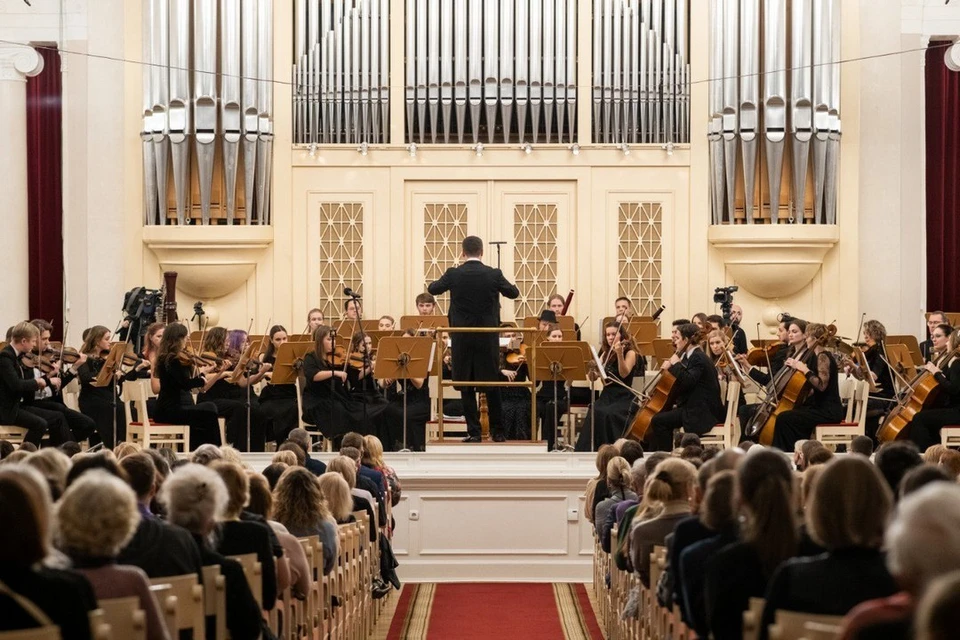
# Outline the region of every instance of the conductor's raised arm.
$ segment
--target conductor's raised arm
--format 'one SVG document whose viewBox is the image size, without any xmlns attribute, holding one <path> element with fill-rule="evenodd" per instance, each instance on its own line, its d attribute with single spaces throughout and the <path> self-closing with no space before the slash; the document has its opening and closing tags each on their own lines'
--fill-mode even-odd
<svg viewBox="0 0 960 640">
<path fill-rule="evenodd" d="M 503 275 L 502 270 L 496 269 L 497 283 L 497 287 L 500 294 L 509 299 L 515 299 L 519 297 L 520 293 L 518 287 L 514 284 L 509 282 Z"/>
<path fill-rule="evenodd" d="M 448 269 L 439 279 L 429 284 L 426 290 L 432 295 L 436 296 L 447 292 L 450 288 L 450 273 L 453 269 Z"/>
</svg>

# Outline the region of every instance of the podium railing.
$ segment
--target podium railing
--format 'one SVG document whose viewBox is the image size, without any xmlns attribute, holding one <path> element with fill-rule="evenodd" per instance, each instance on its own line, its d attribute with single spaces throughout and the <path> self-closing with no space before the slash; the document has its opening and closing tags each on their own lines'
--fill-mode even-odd
<svg viewBox="0 0 960 640">
<path fill-rule="evenodd" d="M 438 426 L 440 441 L 444 439 L 443 392 L 444 388 L 457 386 L 482 388 L 499 387 L 525 387 L 530 389 L 531 411 L 531 442 L 539 441 L 538 434 L 539 425 L 537 420 L 535 367 L 529 366 L 534 360 L 536 349 L 536 340 L 528 345 L 525 360 L 528 365 L 528 380 L 524 382 L 490 381 L 472 381 L 444 380 L 443 375 L 442 356 L 437 359 L 438 399 Z M 437 331 L 435 338 L 437 342 L 436 353 L 443 354 L 447 347 L 444 333 L 508 333 L 536 334 L 541 333 L 538 328 L 521 328 L 509 326 L 505 327 L 445 327 Z M 452 358 L 457 355 L 452 353 Z"/>
</svg>

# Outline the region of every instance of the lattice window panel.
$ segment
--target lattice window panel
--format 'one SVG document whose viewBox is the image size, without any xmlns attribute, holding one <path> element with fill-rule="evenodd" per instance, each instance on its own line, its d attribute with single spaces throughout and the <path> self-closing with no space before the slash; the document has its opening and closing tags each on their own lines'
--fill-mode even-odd
<svg viewBox="0 0 960 640">
<path fill-rule="evenodd" d="M 462 242 L 467 234 L 467 226 L 468 208 L 466 204 L 458 203 L 432 203 L 424 205 L 424 292 L 429 283 L 439 279 L 448 268 L 458 266 L 462 249 Z M 449 294 L 444 294 L 437 298 L 437 313 L 447 314 Z"/>
<path fill-rule="evenodd" d="M 546 298 L 557 291 L 557 206 L 552 204 L 517 204 L 514 208 L 514 238 L 515 242 L 514 265 L 514 278 L 521 295 L 515 302 L 515 316 L 518 320 L 525 317 L 538 315 L 544 307 Z"/>
<path fill-rule="evenodd" d="M 661 203 L 653 202 L 622 202 L 618 208 L 619 252 L 618 258 L 619 290 L 618 295 L 628 297 L 631 301 L 637 314 L 647 316 L 651 315 L 660 307 L 662 300 L 661 278 L 662 270 L 662 237 L 663 209 Z"/>
<path fill-rule="evenodd" d="M 360 292 L 363 282 L 363 203 L 328 202 L 320 204 L 320 263 L 321 299 L 320 306 L 326 319 L 341 318 L 345 297 L 342 292 L 346 286 Z"/>
</svg>

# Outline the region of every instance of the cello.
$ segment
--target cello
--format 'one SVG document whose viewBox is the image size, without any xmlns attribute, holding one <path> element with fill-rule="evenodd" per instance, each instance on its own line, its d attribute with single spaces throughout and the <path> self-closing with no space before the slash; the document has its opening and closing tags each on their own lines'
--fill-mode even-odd
<svg viewBox="0 0 960 640">
<path fill-rule="evenodd" d="M 897 399 L 897 403 L 886 417 L 877 432 L 877 439 L 883 443 L 907 438 L 913 418 L 921 411 L 932 406 L 936 402 L 941 390 L 939 382 L 929 370 L 924 369 L 916 375 L 902 391 Z M 938 358 L 935 364 L 939 368 L 946 366 L 952 358 L 960 354 L 960 346 Z"/>
<path fill-rule="evenodd" d="M 676 377 L 667 370 L 661 369 L 658 373 L 643 389 L 641 397 L 645 399 L 635 414 L 633 419 L 624 432 L 623 437 L 643 441 L 651 425 L 653 418 L 659 413 L 673 406 L 675 402 L 676 391 L 675 389 Z M 679 356 L 681 352 L 678 350 L 675 355 Z"/>
<path fill-rule="evenodd" d="M 745 435 L 752 438 L 757 437 L 760 444 L 770 446 L 773 441 L 776 419 L 779 414 L 793 409 L 805 399 L 809 392 L 810 388 L 805 375 L 793 368 L 785 365 L 774 377 L 767 386 L 765 399 L 751 420 L 746 426 L 744 430 Z M 801 361 L 807 357 L 809 350 L 805 345 L 793 358 Z"/>
</svg>

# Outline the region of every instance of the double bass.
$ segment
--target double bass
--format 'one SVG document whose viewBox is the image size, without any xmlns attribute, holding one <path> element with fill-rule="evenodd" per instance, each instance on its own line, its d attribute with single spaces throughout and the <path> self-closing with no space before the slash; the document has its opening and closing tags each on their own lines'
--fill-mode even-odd
<svg viewBox="0 0 960 640">
<path fill-rule="evenodd" d="M 757 437 L 760 444 L 767 446 L 772 445 L 774 436 L 776 419 L 779 414 L 793 409 L 805 400 L 811 389 L 805 375 L 793 368 L 785 365 L 773 378 L 767 386 L 765 399 L 750 422 L 746 426 L 744 430 L 745 435 L 752 438 Z M 802 361 L 810 352 L 805 345 L 793 358 Z"/>
<path fill-rule="evenodd" d="M 919 412 L 934 405 L 941 391 L 940 385 L 934 374 L 924 368 L 920 373 L 916 375 L 902 391 L 897 398 L 897 403 L 886 417 L 877 432 L 877 439 L 881 442 L 889 442 L 900 439 L 906 439 L 913 419 Z M 960 354 L 960 346 L 959 348 L 947 352 L 936 360 L 936 366 L 942 369 L 954 357 Z"/>
</svg>

